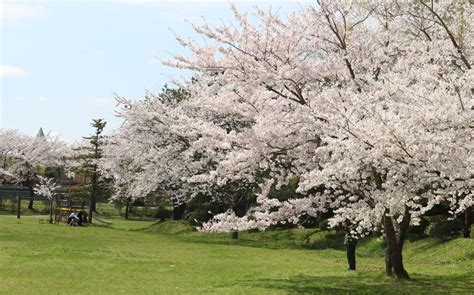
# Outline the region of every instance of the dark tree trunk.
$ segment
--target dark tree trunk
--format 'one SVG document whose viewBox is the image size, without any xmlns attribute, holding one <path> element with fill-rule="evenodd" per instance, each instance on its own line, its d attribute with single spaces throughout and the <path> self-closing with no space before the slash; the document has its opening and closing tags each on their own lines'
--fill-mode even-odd
<svg viewBox="0 0 474 295">
<path fill-rule="evenodd" d="M 387 246 L 385 254 L 385 259 L 386 275 L 391 276 L 393 275 L 393 266 L 390 257 L 390 248 Z"/>
<path fill-rule="evenodd" d="M 408 280 L 409 276 L 403 265 L 403 258 L 402 253 L 405 239 L 407 234 L 410 221 L 410 215 L 408 209 L 406 209 L 402 222 L 399 225 L 399 229 L 398 236 L 393 224 L 392 217 L 388 216 L 384 216 L 384 226 L 386 237 L 387 243 L 387 247 L 385 260 L 386 266 L 386 271 L 387 275 L 395 275 L 399 279 L 404 280 Z"/>
<path fill-rule="evenodd" d="M 232 239 L 238 239 L 238 236 L 239 232 L 237 231 L 232 231 L 231 236 Z"/>
<path fill-rule="evenodd" d="M 128 220 L 129 216 L 129 203 L 127 200 L 125 210 L 125 219 Z"/>
<path fill-rule="evenodd" d="M 180 220 L 184 218 L 185 208 L 186 210 L 186 204 L 184 203 L 177 205 L 173 207 L 173 220 Z"/>
<path fill-rule="evenodd" d="M 403 262 L 403 258 L 402 253 L 403 247 L 402 247 L 398 245 L 393 250 L 391 254 L 391 260 L 393 267 L 393 272 L 396 276 L 397 278 L 402 280 L 406 280 L 410 279 L 408 274 L 404 267 Z"/>
<path fill-rule="evenodd" d="M 464 220 L 463 233 L 463 237 L 466 238 L 470 238 L 471 234 L 471 229 L 472 221 L 471 212 L 472 208 L 470 206 L 468 209 L 467 207 L 464 213 Z"/>
<path fill-rule="evenodd" d="M 96 206 L 98 191 L 98 179 L 97 165 L 94 165 L 91 184 L 91 189 L 90 202 L 89 213 L 88 220 L 89 218 L 89 223 L 92 223 L 93 212 L 97 211 L 96 210 Z M 97 151 L 98 147 L 96 145 L 95 148 L 95 152 L 97 156 Z"/>
<path fill-rule="evenodd" d="M 88 216 L 88 221 L 91 225 L 92 223 L 93 212 L 96 210 L 96 202 L 95 195 L 92 194 L 91 196 L 89 209 Z"/>
<path fill-rule="evenodd" d="M 29 201 L 28 208 L 29 210 L 33 210 L 33 207 L 34 201 L 32 197 Z"/>
<path fill-rule="evenodd" d="M 161 205 L 157 204 L 157 210 L 155 216 L 155 218 L 160 220 L 160 222 L 164 222 L 166 217 L 167 217 L 166 213 L 165 208 L 164 209 Z"/>
<path fill-rule="evenodd" d="M 186 208 L 186 204 L 184 203 L 183 202 L 180 206 L 180 212 L 179 210 L 180 218 L 183 219 L 185 214 Z"/>
<path fill-rule="evenodd" d="M 50 218 L 49 223 L 52 224 L 53 222 L 53 199 L 51 199 L 50 202 Z"/>
<path fill-rule="evenodd" d="M 60 221 L 58 217 L 58 207 L 59 209 L 58 199 L 56 196 L 54 199 L 54 204 L 55 208 L 54 213 L 54 220 L 57 224 Z"/>
<path fill-rule="evenodd" d="M 177 206 L 173 206 L 173 220 L 178 220 L 179 218 L 179 207 Z"/>
<path fill-rule="evenodd" d="M 29 210 L 33 210 L 33 206 L 34 202 L 33 198 L 34 196 L 33 186 L 33 182 L 30 176 L 30 172 L 28 172 L 26 182 L 26 184 L 29 190 L 30 198 L 29 202 L 28 207 Z"/>
<path fill-rule="evenodd" d="M 17 197 L 17 218 L 20 219 L 21 213 L 21 198 L 19 197 Z"/>
<path fill-rule="evenodd" d="M 96 211 L 96 206 L 97 202 L 95 196 L 93 199 L 92 197 L 91 203 L 91 207 L 93 211 Z"/>
</svg>

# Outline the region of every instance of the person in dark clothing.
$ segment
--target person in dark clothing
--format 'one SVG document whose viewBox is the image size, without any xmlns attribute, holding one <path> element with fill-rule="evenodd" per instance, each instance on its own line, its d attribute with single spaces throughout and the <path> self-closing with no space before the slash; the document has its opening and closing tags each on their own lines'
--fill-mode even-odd
<svg viewBox="0 0 474 295">
<path fill-rule="evenodd" d="M 82 224 L 84 220 L 84 213 L 81 209 L 77 215 L 78 219 L 78 222 L 77 222 L 79 226 L 82 226 Z"/>
<path fill-rule="evenodd" d="M 346 245 L 347 259 L 349 267 L 348 270 L 352 271 L 352 270 L 356 271 L 356 258 L 355 254 L 357 242 L 357 239 L 350 235 L 350 229 L 348 229 L 345 236 L 344 243 Z"/>
</svg>

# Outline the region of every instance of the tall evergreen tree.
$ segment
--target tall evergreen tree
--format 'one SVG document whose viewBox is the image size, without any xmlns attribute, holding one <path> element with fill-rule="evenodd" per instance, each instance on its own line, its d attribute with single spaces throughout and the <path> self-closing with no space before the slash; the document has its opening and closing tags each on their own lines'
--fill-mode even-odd
<svg viewBox="0 0 474 295">
<path fill-rule="evenodd" d="M 85 181 L 90 180 L 89 190 L 90 194 L 90 201 L 88 217 L 90 222 L 92 219 L 93 213 L 96 209 L 96 203 L 101 193 L 106 191 L 104 178 L 102 177 L 98 168 L 98 161 L 102 158 L 103 152 L 102 153 L 103 137 L 102 133 L 106 125 L 106 121 L 102 119 L 93 119 L 91 125 L 95 130 L 94 134 L 82 138 L 84 138 L 88 144 L 79 148 L 80 153 L 77 158 L 81 164 L 78 169 L 78 172 L 83 173 Z"/>
</svg>

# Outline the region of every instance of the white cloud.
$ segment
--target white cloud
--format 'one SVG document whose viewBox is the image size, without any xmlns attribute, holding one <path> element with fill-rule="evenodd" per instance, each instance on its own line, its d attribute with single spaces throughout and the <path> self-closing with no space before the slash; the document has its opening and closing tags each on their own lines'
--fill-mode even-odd
<svg viewBox="0 0 474 295">
<path fill-rule="evenodd" d="M 93 104 L 98 107 L 115 107 L 117 103 L 114 97 L 93 97 L 92 100 L 93 100 Z"/>
<path fill-rule="evenodd" d="M 16 66 L 8 65 L 0 65 L 0 77 L 2 78 L 21 77 L 26 75 L 26 71 L 22 68 Z"/>
<path fill-rule="evenodd" d="M 30 4 L 10 3 L 0 3 L 0 24 L 3 25 L 12 24 L 16 24 L 21 22 L 29 18 L 39 17 L 44 15 L 44 7 L 37 5 Z"/>
</svg>

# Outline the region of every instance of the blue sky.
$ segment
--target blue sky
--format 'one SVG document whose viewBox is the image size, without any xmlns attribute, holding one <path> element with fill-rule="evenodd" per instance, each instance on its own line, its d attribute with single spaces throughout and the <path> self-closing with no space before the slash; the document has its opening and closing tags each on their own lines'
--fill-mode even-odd
<svg viewBox="0 0 474 295">
<path fill-rule="evenodd" d="M 120 126 L 120 120 L 114 117 L 114 93 L 130 98 L 142 98 L 146 90 L 157 93 L 171 77 L 185 77 L 186 73 L 162 65 L 159 61 L 169 59 L 172 53 L 185 52 L 174 39 L 174 35 L 195 37 L 189 22 L 200 23 L 204 16 L 207 22 L 220 24 L 221 20 L 232 21 L 232 16 L 228 1 L 211 0 L 207 1 L 191 0 L 159 1 L 121 0 L 99 1 L 19 1 L 1 1 L 0 46 L 0 128 L 14 128 L 28 134 L 35 134 L 40 127 L 73 142 L 93 132 L 89 124 L 93 118 L 103 118 L 108 122 L 107 131 Z M 272 0 L 260 1 L 236 0 L 236 4 L 240 11 L 251 11 L 255 5 L 265 9 L 278 10 L 280 14 L 285 15 L 311 1 L 288 1 Z"/>
</svg>

